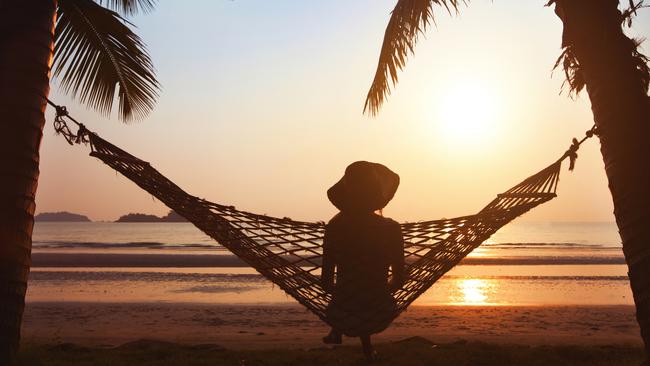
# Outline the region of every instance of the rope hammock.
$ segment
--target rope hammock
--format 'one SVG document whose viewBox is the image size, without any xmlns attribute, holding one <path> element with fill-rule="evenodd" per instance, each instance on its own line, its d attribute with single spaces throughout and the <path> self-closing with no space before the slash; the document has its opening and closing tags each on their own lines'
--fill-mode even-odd
<svg viewBox="0 0 650 366">
<path fill-rule="evenodd" d="M 56 109 L 55 130 L 64 136 L 71 145 L 82 143 L 90 145 L 91 155 L 132 181 L 189 221 L 271 281 L 329 325 L 349 335 L 358 334 L 374 324 L 379 325 L 375 331 L 384 328 L 441 277 L 499 229 L 522 214 L 555 197 L 562 162 L 569 157 L 572 171 L 579 146 L 596 132 L 594 126 L 581 141 L 574 139 L 571 147 L 555 162 L 499 195 L 476 214 L 454 218 L 401 224 L 404 240 L 405 280 L 401 288 L 391 291 L 394 302 L 378 301 L 374 308 L 368 309 L 361 314 L 357 311 L 338 317 L 328 316 L 328 307 L 334 295 L 322 287 L 320 281 L 322 247 L 325 224 L 321 222 L 304 222 L 241 211 L 234 207 L 211 202 L 188 194 L 146 162 L 117 147 L 86 128 L 70 116 L 64 108 L 48 101 Z M 65 121 L 70 121 L 78 125 L 78 131 L 73 133 Z"/>
</svg>

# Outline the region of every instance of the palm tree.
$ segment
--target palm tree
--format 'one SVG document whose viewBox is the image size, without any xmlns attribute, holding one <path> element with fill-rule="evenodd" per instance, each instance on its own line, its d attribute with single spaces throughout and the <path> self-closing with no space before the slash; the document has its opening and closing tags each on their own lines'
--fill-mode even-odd
<svg viewBox="0 0 650 366">
<path fill-rule="evenodd" d="M 578 93 L 585 87 L 589 95 L 611 193 L 615 208 L 614 212 L 621 237 L 632 289 L 637 309 L 637 317 L 646 349 L 646 354 L 650 356 L 650 141 L 650 99 L 648 95 L 650 76 L 647 58 L 638 51 L 639 41 L 628 38 L 623 31 L 623 25 L 631 25 L 631 18 L 643 5 L 643 1 L 636 3 L 630 0 L 630 8 L 624 12 L 618 10 L 619 0 L 550 0 L 546 6 L 555 5 L 555 11 L 564 23 L 562 45 L 563 51 L 556 65 L 564 68 L 568 84 L 573 92 Z M 413 53 L 417 38 L 433 20 L 433 5 L 443 6 L 449 13 L 458 12 L 460 5 L 469 2 L 465 0 L 399 0 L 394 8 L 386 30 L 377 70 L 363 110 L 375 115 L 398 79 L 398 71 L 403 68 L 408 55 Z"/>
<path fill-rule="evenodd" d="M 14 360 L 18 345 L 31 255 L 31 240 L 35 199 L 39 173 L 39 148 L 43 132 L 46 99 L 49 93 L 51 66 L 63 90 L 87 105 L 106 115 L 111 112 L 116 92 L 120 119 L 126 121 L 144 117 L 154 106 L 158 88 L 151 61 L 141 40 L 130 28 L 130 23 L 123 17 L 152 9 L 155 0 L 1 0 L 0 8 L 3 17 L 0 27 L 0 117 L 2 128 L 0 135 L 0 154 L 3 159 L 0 184 L 0 364 L 11 364 Z"/>
</svg>

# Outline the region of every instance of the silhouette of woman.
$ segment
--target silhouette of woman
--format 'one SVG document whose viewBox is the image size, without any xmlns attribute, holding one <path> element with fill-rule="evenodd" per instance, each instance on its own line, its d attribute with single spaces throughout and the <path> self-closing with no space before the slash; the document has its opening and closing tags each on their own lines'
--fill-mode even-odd
<svg viewBox="0 0 650 366">
<path fill-rule="evenodd" d="M 360 337 L 365 355 L 370 361 L 375 357 L 369 335 L 383 331 L 394 318 L 395 301 L 391 293 L 402 286 L 404 278 L 403 238 L 399 224 L 393 220 L 382 216 L 381 211 L 393 197 L 399 184 L 399 176 L 383 165 L 364 161 L 358 161 L 348 166 L 343 177 L 327 191 L 329 200 L 341 211 L 326 225 L 323 247 L 323 266 L 321 279 L 323 287 L 334 294 L 327 310 L 327 317 L 333 328 L 323 341 L 329 344 L 341 344 L 343 335 Z M 389 279 L 389 267 L 393 273 Z"/>
</svg>

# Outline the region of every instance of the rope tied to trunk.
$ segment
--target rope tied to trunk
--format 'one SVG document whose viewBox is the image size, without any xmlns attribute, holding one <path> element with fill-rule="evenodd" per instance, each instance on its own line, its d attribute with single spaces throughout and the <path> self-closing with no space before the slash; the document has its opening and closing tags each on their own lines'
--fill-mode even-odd
<svg viewBox="0 0 650 366">
<path fill-rule="evenodd" d="M 86 144 L 90 143 L 89 135 L 90 131 L 81 123 L 80 123 L 70 116 L 66 107 L 57 105 L 50 100 L 46 98 L 48 103 L 55 108 L 56 113 L 53 125 L 56 135 L 62 135 L 70 145 L 79 144 Z M 70 121 L 76 124 L 78 128 L 76 133 L 70 129 L 67 123 L 66 118 Z"/>
<path fill-rule="evenodd" d="M 578 151 L 582 143 L 593 136 L 598 134 L 596 125 L 594 124 L 591 129 L 585 132 L 585 136 L 580 140 L 576 138 L 572 138 L 572 143 L 568 149 L 565 153 L 560 159 L 560 161 L 568 157 L 569 159 L 569 171 L 574 171 L 576 161 L 578 157 L 577 151 Z"/>
</svg>

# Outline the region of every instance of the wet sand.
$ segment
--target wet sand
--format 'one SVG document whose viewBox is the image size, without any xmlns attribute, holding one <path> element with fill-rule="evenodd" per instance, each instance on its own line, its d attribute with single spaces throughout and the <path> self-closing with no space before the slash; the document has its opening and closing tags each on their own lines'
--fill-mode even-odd
<svg viewBox="0 0 650 366">
<path fill-rule="evenodd" d="M 189 254 L 159 250 L 160 253 L 125 253 L 121 252 L 109 253 L 85 252 L 87 253 L 35 251 L 32 256 L 32 262 L 34 267 L 46 268 L 51 267 L 89 267 L 102 268 L 121 267 L 136 268 L 159 267 L 190 268 L 226 268 L 249 267 L 242 259 L 230 254 L 215 254 L 210 252 Z M 555 255 L 551 256 L 519 256 L 504 257 L 476 257 L 468 256 L 462 260 L 461 265 L 582 265 L 587 264 L 610 265 L 621 265 L 625 264 L 623 256 L 569 256 L 559 257 Z M 296 261 L 295 257 L 286 259 Z"/>
<path fill-rule="evenodd" d="M 231 349 L 305 349 L 322 346 L 320 340 L 328 329 L 317 317 L 296 305 L 272 305 L 266 306 L 244 305 L 217 305 L 186 303 L 104 303 L 28 302 L 22 328 L 25 343 L 38 344 L 72 343 L 85 346 L 114 346 L 141 339 L 147 339 L 188 344 L 214 344 Z M 413 306 L 398 318 L 389 329 L 374 338 L 379 342 L 392 342 L 416 336 L 425 338 L 435 343 L 449 343 L 461 340 L 520 345 L 580 345 L 584 346 L 607 345 L 641 346 L 638 326 L 635 320 L 633 306 Z M 345 339 L 346 343 L 356 345 L 357 339 Z"/>
</svg>

